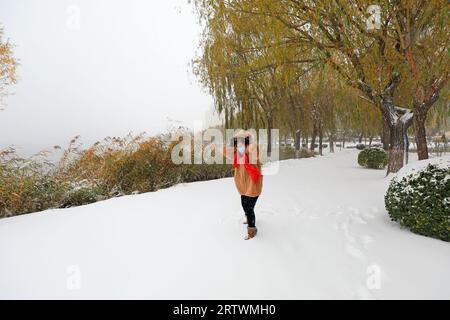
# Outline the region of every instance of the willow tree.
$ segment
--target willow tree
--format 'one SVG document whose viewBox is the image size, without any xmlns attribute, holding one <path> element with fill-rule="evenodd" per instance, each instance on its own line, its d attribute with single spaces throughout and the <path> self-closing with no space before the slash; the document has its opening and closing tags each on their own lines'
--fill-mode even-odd
<svg viewBox="0 0 450 320">
<path fill-rule="evenodd" d="M 199 77 L 203 85 L 207 87 L 214 98 L 216 109 L 220 112 L 225 112 L 226 126 L 234 126 L 233 119 L 237 118 L 239 124 L 253 125 L 256 118 L 264 118 L 266 127 L 268 131 L 268 152 L 271 153 L 271 133 L 277 113 L 289 102 L 290 87 L 296 83 L 296 73 L 300 69 L 289 67 L 298 63 L 298 49 L 294 47 L 280 46 L 284 36 L 281 32 L 284 28 L 280 22 L 273 23 L 270 17 L 258 17 L 254 16 L 244 19 L 247 14 L 238 7 L 233 6 L 239 2 L 211 1 L 196 1 L 200 16 L 205 23 L 201 46 L 202 50 L 202 55 L 194 61 L 195 72 Z M 267 32 L 263 33 L 258 32 L 260 27 L 265 27 Z"/>
<path fill-rule="evenodd" d="M 16 69 L 17 63 L 13 56 L 11 45 L 8 40 L 4 40 L 4 33 L 2 28 L 0 28 L 0 108 L 4 98 L 7 94 L 7 87 L 12 84 L 16 83 Z"/>
<path fill-rule="evenodd" d="M 444 0 L 421 1 L 417 0 L 382 0 L 377 3 L 379 11 L 373 14 L 367 10 L 374 4 L 369 0 L 307 0 L 303 1 L 287 0 L 283 1 L 261 0 L 208 1 L 204 0 L 202 4 L 220 3 L 229 10 L 234 9 L 242 24 L 251 21 L 262 21 L 259 25 L 253 25 L 254 31 L 260 39 L 270 39 L 276 30 L 276 42 L 272 41 L 265 44 L 272 48 L 275 44 L 282 48 L 296 46 L 299 52 L 309 51 L 311 56 L 320 59 L 334 69 L 348 85 L 359 90 L 362 98 L 374 105 L 381 113 L 384 121 L 389 128 L 390 148 L 390 157 L 388 172 L 394 172 L 403 166 L 407 128 L 414 122 L 419 136 L 422 121 L 429 109 L 438 99 L 439 93 L 448 81 L 448 3 Z M 406 93 L 410 100 L 404 105 L 399 105 L 399 86 L 402 81 L 408 81 L 412 77 L 414 81 L 408 91 L 402 90 L 402 98 Z M 284 26 L 284 30 L 279 28 L 279 22 Z"/>
<path fill-rule="evenodd" d="M 417 3 L 415 10 L 396 11 L 396 28 L 398 35 L 399 51 L 408 65 L 408 75 L 412 80 L 412 107 L 414 115 L 413 121 L 419 160 L 428 159 L 428 151 L 425 127 L 427 116 L 430 110 L 438 101 L 442 90 L 447 87 L 450 73 L 449 20 L 449 1 L 429 1 L 434 4 Z M 448 107 L 448 95 L 444 100 Z M 417 16 L 410 17 L 411 13 Z"/>
<path fill-rule="evenodd" d="M 375 105 L 381 112 L 390 130 L 390 160 L 387 172 L 395 172 L 403 165 L 407 128 L 414 122 L 420 129 L 421 123 L 420 118 L 424 117 L 438 97 L 448 78 L 448 5 L 446 1 L 435 0 L 427 1 L 378 1 L 379 15 L 374 28 L 367 28 L 368 19 L 373 18 L 366 12 L 373 1 L 349 1 L 337 0 L 331 1 L 284 1 L 277 3 L 279 7 L 266 11 L 276 19 L 282 21 L 290 32 L 302 45 L 307 44 L 322 56 L 325 61 L 336 70 L 349 85 L 358 89 L 366 100 Z M 410 101 L 398 108 L 398 89 L 400 82 L 410 80 L 412 74 L 414 82 L 408 95 Z M 437 63 L 433 68 L 429 68 L 432 63 Z M 402 89 L 402 97 L 407 92 Z M 306 24 L 308 28 L 298 27 Z M 267 10 L 266 5 L 261 10 Z"/>
<path fill-rule="evenodd" d="M 322 155 L 322 144 L 324 135 L 328 132 L 328 136 L 332 138 L 336 126 L 335 122 L 336 116 L 335 112 L 336 102 L 336 96 L 338 88 L 336 85 L 336 80 L 334 77 L 330 77 L 326 65 L 320 65 L 313 69 L 307 76 L 303 78 L 305 95 L 308 97 L 309 108 L 306 109 L 311 125 L 311 135 L 310 150 L 314 151 L 316 147 L 316 139 L 318 139 L 319 154 Z"/>
<path fill-rule="evenodd" d="M 426 122 L 426 127 L 430 129 L 431 133 L 438 133 L 445 134 L 450 126 L 450 88 L 447 87 L 442 93 L 442 98 L 437 102 L 435 107 L 431 110 Z"/>
<path fill-rule="evenodd" d="M 280 112 L 282 116 L 282 124 L 288 127 L 292 137 L 294 137 L 294 143 L 297 156 L 301 148 L 301 135 L 305 136 L 310 130 L 309 114 L 310 112 L 310 96 L 307 91 L 307 83 L 299 80 L 302 80 L 299 78 L 295 78 L 299 83 L 292 85 L 287 92 L 286 103 L 283 104 Z"/>
</svg>

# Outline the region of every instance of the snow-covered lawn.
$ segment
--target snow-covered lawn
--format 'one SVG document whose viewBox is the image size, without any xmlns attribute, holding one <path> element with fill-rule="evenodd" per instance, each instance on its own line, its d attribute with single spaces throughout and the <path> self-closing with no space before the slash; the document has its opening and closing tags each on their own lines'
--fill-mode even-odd
<svg viewBox="0 0 450 320">
<path fill-rule="evenodd" d="M 231 178 L 180 185 L 157 192 L 117 198 L 82 207 L 48 211 L 0 220 L 0 298 L 83 298 L 226 299 L 376 298 L 381 299 L 404 298 L 429 298 L 450 299 L 450 243 L 416 235 L 391 222 L 384 208 L 383 198 L 389 182 L 384 170 L 371 170 L 357 167 L 357 150 L 345 150 L 332 155 L 308 159 L 282 161 L 278 175 L 265 176 L 263 193 L 256 207 L 258 234 L 255 239 L 244 241 L 245 229 L 240 201 Z"/>
</svg>

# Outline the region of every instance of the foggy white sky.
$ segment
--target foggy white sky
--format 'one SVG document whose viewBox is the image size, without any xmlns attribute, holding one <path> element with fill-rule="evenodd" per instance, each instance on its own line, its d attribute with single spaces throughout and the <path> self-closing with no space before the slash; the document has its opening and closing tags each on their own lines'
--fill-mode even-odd
<svg viewBox="0 0 450 320">
<path fill-rule="evenodd" d="M 198 49 L 200 29 L 191 5 L 182 0 L 0 0 L 0 22 L 4 28 L 5 34 L 15 46 L 14 54 L 20 60 L 19 83 L 10 89 L 15 95 L 6 98 L 6 109 L 0 112 L 0 148 L 13 144 L 26 153 L 58 144 L 64 146 L 74 135 L 81 135 L 83 143 L 91 143 L 108 136 L 126 135 L 130 131 L 137 133 L 144 131 L 153 134 L 163 132 L 168 126 L 167 118 L 180 120 L 190 127 L 197 120 L 204 120 L 206 111 L 211 108 L 212 100 L 201 88 L 188 65 Z M 76 27 L 76 12 L 79 8 L 80 15 L 80 29 Z"/>
</svg>

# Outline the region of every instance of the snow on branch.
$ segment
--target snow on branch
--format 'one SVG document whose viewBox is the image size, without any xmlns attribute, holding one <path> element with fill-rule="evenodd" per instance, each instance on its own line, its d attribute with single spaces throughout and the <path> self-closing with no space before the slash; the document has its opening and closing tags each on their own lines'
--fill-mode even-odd
<svg viewBox="0 0 450 320">
<path fill-rule="evenodd" d="M 408 123 L 411 122 L 414 114 L 414 112 L 408 109 L 406 109 L 406 112 L 401 116 L 399 120 L 406 125 L 406 124 L 410 124 Z"/>
</svg>

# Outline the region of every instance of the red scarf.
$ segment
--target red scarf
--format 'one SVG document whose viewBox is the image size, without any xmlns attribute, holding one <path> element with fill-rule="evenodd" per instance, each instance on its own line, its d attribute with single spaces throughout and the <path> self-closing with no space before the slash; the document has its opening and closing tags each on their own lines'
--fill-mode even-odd
<svg viewBox="0 0 450 320">
<path fill-rule="evenodd" d="M 246 170 L 252 181 L 256 184 L 258 183 L 258 180 L 260 176 L 262 176 L 261 172 L 254 166 L 249 163 L 249 157 L 247 153 L 245 153 L 244 156 L 244 166 Z M 235 152 L 234 155 L 233 167 L 236 168 L 238 167 L 237 156 L 237 152 Z"/>
</svg>

